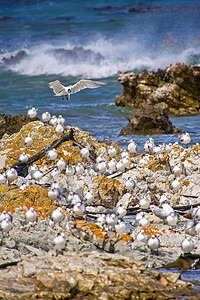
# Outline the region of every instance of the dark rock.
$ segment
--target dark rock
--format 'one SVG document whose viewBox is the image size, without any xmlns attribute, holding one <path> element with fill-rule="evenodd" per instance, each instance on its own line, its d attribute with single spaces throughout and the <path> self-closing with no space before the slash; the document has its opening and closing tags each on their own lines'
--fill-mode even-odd
<svg viewBox="0 0 200 300">
<path fill-rule="evenodd" d="M 83 57 L 85 62 L 86 61 L 87 61 L 91 64 L 97 64 L 104 60 L 104 58 L 98 51 L 97 53 L 92 51 L 88 49 L 84 49 L 83 47 L 79 46 L 80 47 L 75 47 L 72 49 L 70 49 L 58 48 L 51 51 L 55 57 L 57 59 L 61 62 L 64 63 L 68 63 L 72 62 L 77 63 L 82 62 Z"/>
<path fill-rule="evenodd" d="M 120 134 L 118 135 L 144 135 L 167 134 L 174 134 L 182 132 L 182 131 L 174 127 L 169 119 L 167 114 L 166 109 L 161 106 L 162 105 L 158 106 L 147 105 L 147 106 L 140 109 L 135 109 L 130 112 L 128 116 L 128 120 L 129 122 L 127 126 L 121 130 Z"/>
<path fill-rule="evenodd" d="M 39 118 L 37 117 L 33 119 L 30 119 L 28 116 L 20 114 L 15 116 L 8 115 L 4 114 L 0 114 L 0 140 L 5 133 L 6 133 L 9 135 L 10 135 L 17 132 L 26 124 L 32 121 L 39 120 Z"/>
<path fill-rule="evenodd" d="M 145 70 L 140 74 L 136 74 L 135 72 L 125 73 L 118 72 L 118 80 L 123 86 L 123 91 L 122 95 L 116 97 L 115 104 L 119 106 L 144 107 L 149 104 L 153 105 L 162 103 L 166 103 L 166 108 L 168 113 L 185 115 L 183 114 L 192 114 L 200 112 L 200 70 L 199 66 L 193 66 L 179 62 L 175 64 L 172 64 L 164 70 L 159 70 L 156 72 L 148 72 Z"/>
<path fill-rule="evenodd" d="M 20 61 L 26 57 L 27 57 L 27 55 L 26 51 L 23 50 L 19 52 L 18 51 L 17 55 L 13 56 L 12 54 L 9 58 L 5 58 L 5 56 L 2 60 L 3 63 L 7 65 L 19 63 Z"/>
</svg>

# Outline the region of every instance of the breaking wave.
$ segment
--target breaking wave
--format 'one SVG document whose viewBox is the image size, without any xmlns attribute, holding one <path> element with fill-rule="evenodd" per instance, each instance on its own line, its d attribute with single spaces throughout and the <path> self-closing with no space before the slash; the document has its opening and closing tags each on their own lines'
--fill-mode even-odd
<svg viewBox="0 0 200 300">
<path fill-rule="evenodd" d="M 119 71 L 141 70 L 146 69 L 151 70 L 155 70 L 159 68 L 164 68 L 175 62 L 180 61 L 188 63 L 200 63 L 200 49 L 199 45 L 193 46 L 192 44 L 182 47 L 175 41 L 172 46 L 166 41 L 155 50 L 150 47 L 145 46 L 137 40 L 123 42 L 119 40 L 114 40 L 105 39 L 101 37 L 86 44 L 82 44 L 68 43 L 60 45 L 52 45 L 48 43 L 41 44 L 37 46 L 20 49 L 12 53 L 4 53 L 0 55 L 0 63 L 12 71 L 25 75 L 31 76 L 40 75 L 51 75 L 76 76 L 82 76 L 86 78 L 103 78 L 113 76 Z M 169 39 L 170 43 L 174 42 Z"/>
</svg>

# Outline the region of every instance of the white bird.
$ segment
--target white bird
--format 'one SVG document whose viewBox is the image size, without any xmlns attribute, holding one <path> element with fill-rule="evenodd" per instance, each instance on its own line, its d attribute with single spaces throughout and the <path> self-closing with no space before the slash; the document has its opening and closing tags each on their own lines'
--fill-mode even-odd
<svg viewBox="0 0 200 300">
<path fill-rule="evenodd" d="M 170 205 L 166 206 L 167 203 L 163 203 L 165 204 L 162 204 L 162 208 L 160 208 L 154 205 L 150 205 L 150 208 L 154 215 L 155 215 L 164 221 L 165 221 L 167 216 L 172 212 L 173 212 L 173 210 Z"/>
<path fill-rule="evenodd" d="M 164 146 L 162 145 L 155 145 L 151 147 L 149 147 L 150 154 L 155 155 L 159 155 L 163 153 L 164 151 Z"/>
<path fill-rule="evenodd" d="M 73 204 L 73 206 L 79 203 L 81 204 L 82 203 L 81 199 L 79 195 L 75 193 L 72 193 L 73 196 L 72 197 L 70 202 L 72 206 Z"/>
<path fill-rule="evenodd" d="M 147 244 L 148 242 L 148 247 L 152 250 L 158 250 L 158 249 L 160 246 L 160 240 L 154 235 L 152 235 L 148 240 Z"/>
<path fill-rule="evenodd" d="M 78 203 L 74 205 L 73 210 L 73 211 L 76 216 L 82 216 L 86 213 L 86 209 L 85 205 L 81 203 Z"/>
<path fill-rule="evenodd" d="M 13 168 L 11 168 L 7 170 L 6 173 L 7 180 L 10 182 L 12 182 L 12 181 L 17 179 L 18 177 L 17 171 Z"/>
<path fill-rule="evenodd" d="M 121 160 L 116 163 L 116 168 L 118 172 L 124 172 L 125 170 L 125 165 L 124 164 Z"/>
<path fill-rule="evenodd" d="M 1 173 L 0 176 L 0 184 L 5 184 L 7 179 L 6 176 L 6 174 L 5 173 Z"/>
<path fill-rule="evenodd" d="M 118 234 L 123 233 L 126 231 L 126 223 L 122 221 L 118 220 L 117 224 L 114 225 L 115 229 L 115 230 Z"/>
<path fill-rule="evenodd" d="M 174 210 L 171 206 L 171 205 L 165 202 L 162 204 L 162 208 L 164 212 L 165 211 L 167 215 L 172 214 L 170 213 L 174 213 Z"/>
<path fill-rule="evenodd" d="M 123 165 L 124 163 L 125 168 L 128 168 L 130 164 L 130 160 L 126 157 L 125 156 L 122 160 Z"/>
<path fill-rule="evenodd" d="M 192 217 L 196 219 L 200 219 L 200 206 L 196 207 L 194 207 L 191 211 Z"/>
<path fill-rule="evenodd" d="M 62 208 L 60 207 L 56 208 L 55 210 L 51 211 L 50 216 L 51 221 L 55 223 L 58 223 L 60 226 L 60 224 L 64 219 L 64 213 L 62 212 Z"/>
<path fill-rule="evenodd" d="M 38 170 L 38 167 L 35 165 L 30 165 L 28 169 L 29 174 L 31 175 L 32 172 Z"/>
<path fill-rule="evenodd" d="M 49 122 L 51 118 L 51 116 L 49 112 L 46 112 L 42 113 L 42 121 L 45 123 Z"/>
<path fill-rule="evenodd" d="M 52 116 L 49 122 L 50 125 L 56 126 L 58 124 L 58 120 L 56 116 Z"/>
<path fill-rule="evenodd" d="M 197 234 L 200 234 L 200 221 L 198 222 L 197 222 L 195 226 L 195 230 Z"/>
<path fill-rule="evenodd" d="M 123 218 L 127 213 L 127 207 L 123 205 L 120 205 L 116 207 L 115 206 L 114 211 L 118 218 Z"/>
<path fill-rule="evenodd" d="M 18 156 L 18 161 L 22 163 L 27 163 L 28 161 L 29 156 L 28 158 L 28 156 L 25 152 L 21 154 Z"/>
<path fill-rule="evenodd" d="M 0 222 L 6 219 L 6 218 L 10 220 L 11 223 L 13 219 L 13 218 L 11 214 L 5 210 L 1 213 L 0 218 Z"/>
<path fill-rule="evenodd" d="M 65 170 L 67 165 L 66 161 L 61 157 L 57 162 L 57 164 L 56 164 L 58 169 L 61 171 Z"/>
<path fill-rule="evenodd" d="M 53 240 L 53 245 L 56 250 L 63 250 L 65 248 L 67 240 L 66 242 L 66 235 L 63 233 L 59 233 Z"/>
<path fill-rule="evenodd" d="M 111 161 L 109 161 L 107 165 L 109 172 L 115 172 L 116 170 L 116 162 L 113 158 Z"/>
<path fill-rule="evenodd" d="M 80 151 L 80 156 L 83 158 L 88 158 L 90 153 L 89 152 L 88 148 L 82 148 Z"/>
<path fill-rule="evenodd" d="M 105 225 L 106 219 L 106 215 L 105 214 L 101 214 L 97 219 L 96 221 L 97 222 L 95 223 L 101 227 L 103 227 L 104 223 Z"/>
<path fill-rule="evenodd" d="M 138 221 L 145 216 L 145 214 L 142 210 L 141 212 L 137 213 L 135 219 L 137 221 Z"/>
<path fill-rule="evenodd" d="M 178 135 L 178 138 L 179 140 L 182 144 L 186 144 L 190 143 L 191 139 L 189 133 L 187 132 L 185 133 L 180 134 L 182 135 Z"/>
<path fill-rule="evenodd" d="M 66 96 L 66 100 L 70 100 L 70 95 L 78 92 L 84 89 L 89 88 L 91 89 L 101 87 L 107 84 L 103 82 L 94 81 L 90 80 L 86 80 L 82 79 L 73 85 L 67 86 L 67 87 L 61 84 L 59 80 L 54 81 L 49 83 L 49 87 L 53 89 L 53 91 L 55 94 L 55 96 Z"/>
<path fill-rule="evenodd" d="M 182 169 L 181 165 L 177 164 L 171 168 L 172 173 L 177 177 L 181 175 L 182 171 Z"/>
<path fill-rule="evenodd" d="M 184 253 L 188 253 L 192 251 L 194 248 L 194 243 L 191 239 L 191 238 L 187 236 L 182 242 L 181 245 L 182 250 Z"/>
<path fill-rule="evenodd" d="M 125 183 L 125 188 L 130 191 L 132 191 L 135 187 L 136 185 L 134 180 L 130 177 L 129 176 Z"/>
<path fill-rule="evenodd" d="M 35 118 L 37 115 L 37 110 L 39 110 L 33 107 L 30 109 L 29 109 L 27 114 L 29 118 Z"/>
<path fill-rule="evenodd" d="M 75 168 L 72 166 L 67 166 L 65 172 L 66 175 L 69 176 L 74 176 L 75 174 Z"/>
<path fill-rule="evenodd" d="M 100 155 L 96 157 L 96 162 L 97 164 L 103 162 L 107 161 L 106 160 L 106 158 L 102 155 Z"/>
<path fill-rule="evenodd" d="M 114 157 L 116 156 L 117 152 L 115 147 L 114 146 L 110 146 L 109 150 L 108 148 L 108 153 L 109 157 L 113 158 Z"/>
<path fill-rule="evenodd" d="M 137 145 L 134 140 L 130 140 L 129 143 L 128 148 L 127 146 L 128 151 L 132 154 L 137 153 Z"/>
<path fill-rule="evenodd" d="M 150 138 L 145 142 L 144 147 L 145 152 L 147 152 L 147 153 L 151 151 L 149 150 L 155 146 L 154 141 L 154 139 Z"/>
<path fill-rule="evenodd" d="M 55 180 L 58 176 L 59 175 L 59 171 L 57 167 L 58 166 L 54 166 L 52 170 L 52 167 L 50 171 L 50 176 Z"/>
<path fill-rule="evenodd" d="M 88 205 L 92 204 L 91 203 L 94 199 L 94 193 L 89 191 L 84 195 L 84 202 Z"/>
<path fill-rule="evenodd" d="M 87 173 L 89 177 L 90 175 L 91 179 L 97 176 L 97 172 L 92 168 L 88 168 L 90 169 L 87 169 Z"/>
<path fill-rule="evenodd" d="M 144 197 L 140 199 L 139 203 L 139 207 L 142 209 L 148 209 L 150 205 L 150 200 L 146 197 Z"/>
<path fill-rule="evenodd" d="M 125 150 L 120 154 L 122 155 L 120 155 L 122 159 L 125 158 L 129 158 L 129 153 Z"/>
<path fill-rule="evenodd" d="M 181 184 L 179 180 L 177 179 L 172 180 L 174 181 L 169 182 L 169 186 L 171 190 L 175 192 L 181 189 Z"/>
<path fill-rule="evenodd" d="M 143 229 L 137 234 L 136 239 L 137 241 L 147 244 L 148 238 L 148 237 L 144 230 Z"/>
<path fill-rule="evenodd" d="M 57 153 L 55 149 L 52 149 L 48 151 L 46 155 L 47 159 L 47 160 L 52 161 L 57 159 Z"/>
<path fill-rule="evenodd" d="M 62 124 L 58 123 L 55 129 L 55 130 L 58 135 L 62 135 L 64 132 L 64 126 L 63 128 Z"/>
<path fill-rule="evenodd" d="M 171 227 L 173 227 L 177 225 L 178 223 L 178 218 L 177 214 L 176 214 L 173 212 L 171 212 L 166 218 L 166 223 Z"/>
<path fill-rule="evenodd" d="M 142 227 L 143 226 L 150 226 L 150 222 L 148 218 L 145 216 L 143 217 L 139 220 L 139 224 L 138 225 Z"/>
<path fill-rule="evenodd" d="M 33 207 L 31 207 L 25 214 L 25 219 L 26 223 L 30 223 L 37 222 L 37 213 Z"/>
<path fill-rule="evenodd" d="M 196 231 L 195 226 L 196 223 L 194 219 L 190 219 L 192 220 L 188 220 L 185 225 L 185 232 L 191 236 L 195 236 L 196 235 Z"/>
<path fill-rule="evenodd" d="M 9 218 L 5 218 L 0 224 L 1 228 L 3 232 L 9 232 L 12 228 L 13 224 L 12 226 L 12 223 Z"/>
<path fill-rule="evenodd" d="M 65 123 L 65 118 L 61 115 L 59 115 L 57 119 L 58 124 L 61 124 L 63 127 Z"/>
<path fill-rule="evenodd" d="M 143 155 L 145 156 L 140 157 L 138 163 L 139 165 L 143 165 L 148 163 L 149 159 L 149 156 L 147 155 Z"/>
<path fill-rule="evenodd" d="M 172 143 L 168 143 L 170 144 L 163 144 L 164 152 L 164 153 L 168 153 L 167 154 L 171 152 L 172 148 Z"/>
<path fill-rule="evenodd" d="M 170 201 L 166 194 L 162 194 L 159 200 L 159 205 L 161 206 L 164 202 L 170 204 Z"/>
<path fill-rule="evenodd" d="M 117 224 L 118 220 L 118 217 L 114 214 L 107 214 L 106 217 L 106 222 L 108 226 L 109 230 L 112 226 L 113 227 Z"/>
<path fill-rule="evenodd" d="M 32 179 L 33 179 L 38 182 L 41 180 L 44 175 L 44 173 L 42 171 L 38 170 L 33 170 L 32 172 L 31 170 L 31 175 Z"/>
<path fill-rule="evenodd" d="M 60 192 L 58 188 L 54 187 L 53 187 L 49 189 L 48 192 L 48 198 L 52 200 L 56 200 L 59 199 L 60 195 Z"/>
<path fill-rule="evenodd" d="M 30 135 L 30 133 L 28 136 L 24 138 L 24 145 L 27 146 L 31 146 L 33 142 L 33 139 Z"/>
<path fill-rule="evenodd" d="M 106 162 L 103 161 L 97 164 L 93 165 L 93 168 L 95 165 L 95 169 L 94 170 L 99 173 L 103 173 L 106 172 L 107 166 Z"/>
<path fill-rule="evenodd" d="M 85 169 L 84 170 L 84 166 L 80 163 L 77 163 L 79 164 L 75 166 L 75 170 L 77 175 L 82 175 L 83 174 Z"/>
</svg>

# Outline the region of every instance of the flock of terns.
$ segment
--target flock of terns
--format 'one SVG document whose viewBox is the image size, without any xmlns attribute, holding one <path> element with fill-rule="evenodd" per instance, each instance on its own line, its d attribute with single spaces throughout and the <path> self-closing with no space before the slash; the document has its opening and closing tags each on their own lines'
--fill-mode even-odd
<svg viewBox="0 0 200 300">
<path fill-rule="evenodd" d="M 96 158 L 96 162 L 92 165 L 90 169 L 85 169 L 81 163 L 75 166 L 67 166 L 66 162 L 62 158 L 57 160 L 57 153 L 55 149 L 49 150 L 46 155 L 47 161 L 56 161 L 56 171 L 64 173 L 69 177 L 76 175 L 80 176 L 86 172 L 89 176 L 94 177 L 100 174 L 112 174 L 116 172 L 125 172 L 128 168 L 131 162 L 130 155 L 137 154 L 137 144 L 132 140 L 130 140 L 127 149 L 121 153 L 121 158 L 118 162 L 114 159 L 117 154 L 115 147 L 110 146 L 107 152 L 108 160 L 101 154 Z M 134 226 L 149 226 L 150 222 L 143 211 L 150 209 L 154 215 L 158 216 L 166 224 L 171 228 L 175 228 L 179 222 L 179 217 L 172 208 L 168 197 L 164 193 L 159 200 L 160 207 L 152 205 L 148 196 L 140 199 L 138 206 L 142 211 L 136 215 L 135 220 L 132 224 Z M 121 206 L 113 208 L 113 213 L 106 214 L 102 214 L 96 219 L 96 223 L 103 228 L 116 232 L 118 234 L 125 233 L 127 228 L 126 223 L 123 219 L 127 213 L 127 207 Z M 48 84 L 53 90 L 56 96 L 66 96 L 69 101 L 70 95 L 79 91 L 85 88 L 95 88 L 105 85 L 105 83 L 86 80 L 81 80 L 73 86 L 65 87 L 57 80 Z M 194 248 L 194 243 L 190 236 L 200 235 L 200 206 L 192 210 L 193 219 L 188 221 L 185 226 L 185 231 L 188 236 L 182 241 L 181 246 L 184 253 L 191 252 Z M 71 211 L 75 218 L 86 216 L 86 206 L 91 204 L 94 199 L 94 192 L 88 191 L 82 198 L 79 195 L 72 192 L 67 196 L 67 201 L 71 207 Z M 148 155 L 159 155 L 163 153 L 170 153 L 172 149 L 172 144 L 155 145 L 153 139 L 149 138 L 144 145 L 145 155 L 141 157 L 139 163 L 144 163 L 148 162 Z M 53 116 L 52 118 L 49 112 L 42 113 L 42 122 L 55 126 L 55 130 L 58 135 L 63 135 L 65 120 L 62 116 L 57 117 Z M 159 238 L 153 235 L 148 239 L 147 235 L 143 229 L 136 235 L 136 240 L 145 243 L 153 251 L 157 250 L 160 246 L 160 242 Z M 0 224 L 1 230 L 5 233 L 9 233 L 13 226 L 12 222 L 13 218 L 11 214 L 5 210 L 0 216 Z M 178 178 L 182 172 L 181 165 L 174 165 L 171 170 L 177 178 L 170 182 L 169 186 L 172 191 L 176 192 L 181 189 L 181 184 Z M 18 177 L 17 171 L 13 168 L 8 168 L 5 172 L 0 174 L 0 184 L 10 183 L 16 180 Z M 61 208 L 59 207 L 50 213 L 49 225 L 59 224 L 66 218 Z M 60 232 L 53 240 L 54 249 L 63 250 L 66 245 L 66 235 Z M 29 167 L 29 175 L 37 184 L 45 174 L 34 165 Z M 25 224 L 37 222 L 37 212 L 32 206 L 25 214 Z M 60 196 L 59 186 L 53 185 L 48 191 L 48 197 L 52 200 L 58 200 Z M 190 143 L 191 139 L 189 133 L 184 133 L 178 136 L 180 142 L 186 145 Z M 135 182 L 130 176 L 125 183 L 126 190 L 130 192 L 135 188 Z M 88 148 L 83 148 L 79 151 L 81 157 L 88 160 L 90 153 Z M 30 147 L 33 143 L 33 139 L 30 134 L 24 140 L 25 147 Z M 18 156 L 18 161 L 26 163 L 29 157 L 25 152 Z M 28 116 L 34 119 L 37 115 L 37 111 L 34 107 L 28 110 Z M 68 227 L 71 222 L 67 222 Z M 24 189 L 24 186 L 19 187 Z"/>
</svg>

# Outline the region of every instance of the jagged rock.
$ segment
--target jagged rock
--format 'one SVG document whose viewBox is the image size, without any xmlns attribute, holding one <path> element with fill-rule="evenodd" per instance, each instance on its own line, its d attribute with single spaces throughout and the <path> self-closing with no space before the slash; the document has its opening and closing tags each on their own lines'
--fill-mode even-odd
<svg viewBox="0 0 200 300">
<path fill-rule="evenodd" d="M 164 70 L 158 69 L 158 72 L 147 72 L 145 69 L 141 74 L 137 74 L 134 72 L 126 73 L 118 72 L 118 80 L 123 86 L 123 93 L 115 98 L 115 104 L 119 106 L 144 107 L 148 104 L 153 105 L 164 102 L 168 113 L 185 115 L 183 114 L 192 114 L 200 112 L 200 104 L 199 100 L 200 96 L 200 66 L 193 66 L 180 62 L 173 64 Z"/>
<path fill-rule="evenodd" d="M 171 121 L 169 119 L 165 108 L 148 105 L 146 106 L 140 109 L 135 109 L 130 112 L 128 116 L 128 120 L 129 122 L 127 126 L 122 129 L 119 135 L 145 135 L 166 134 L 174 134 L 182 132 L 182 131 L 173 126 Z"/>
<path fill-rule="evenodd" d="M 197 299 L 198 295 L 195 291 L 191 283 L 183 282 L 180 278 L 180 274 L 154 272 L 149 270 L 145 270 L 144 266 L 142 262 L 134 262 L 129 259 L 122 256 L 103 253 L 99 253 L 95 251 L 85 253 L 65 252 L 63 256 L 59 255 L 56 257 L 50 253 L 40 257 L 32 257 L 28 259 L 24 259 L 16 266 L 11 267 L 5 272 L 0 272 L 0 298 L 5 299 L 100 299 L 171 299 L 178 298 L 184 295 L 184 299 Z"/>
<path fill-rule="evenodd" d="M 2 113 L 1 115 L 0 113 L 0 140 L 5 133 L 6 133 L 9 135 L 19 131 L 24 125 L 32 121 L 39 120 L 39 118 L 37 117 L 33 119 L 30 119 L 28 116 L 21 114 L 13 116 L 11 115 L 7 115 Z"/>
<path fill-rule="evenodd" d="M 2 60 L 3 63 L 7 65 L 18 63 L 22 60 L 27 57 L 27 55 L 26 51 L 23 50 L 19 52 L 14 56 L 12 55 L 8 58 L 4 57 Z"/>
<path fill-rule="evenodd" d="M 88 49 L 85 49 L 81 46 L 77 47 L 72 48 L 74 49 L 70 49 L 58 48 L 51 51 L 50 51 L 55 57 L 55 58 L 64 63 L 68 63 L 73 61 L 73 62 L 77 63 L 81 62 L 81 60 L 84 56 L 84 60 L 89 62 L 90 64 L 94 64 L 101 63 L 104 59 L 104 58 L 98 51 L 97 53 L 92 51 Z"/>
</svg>

